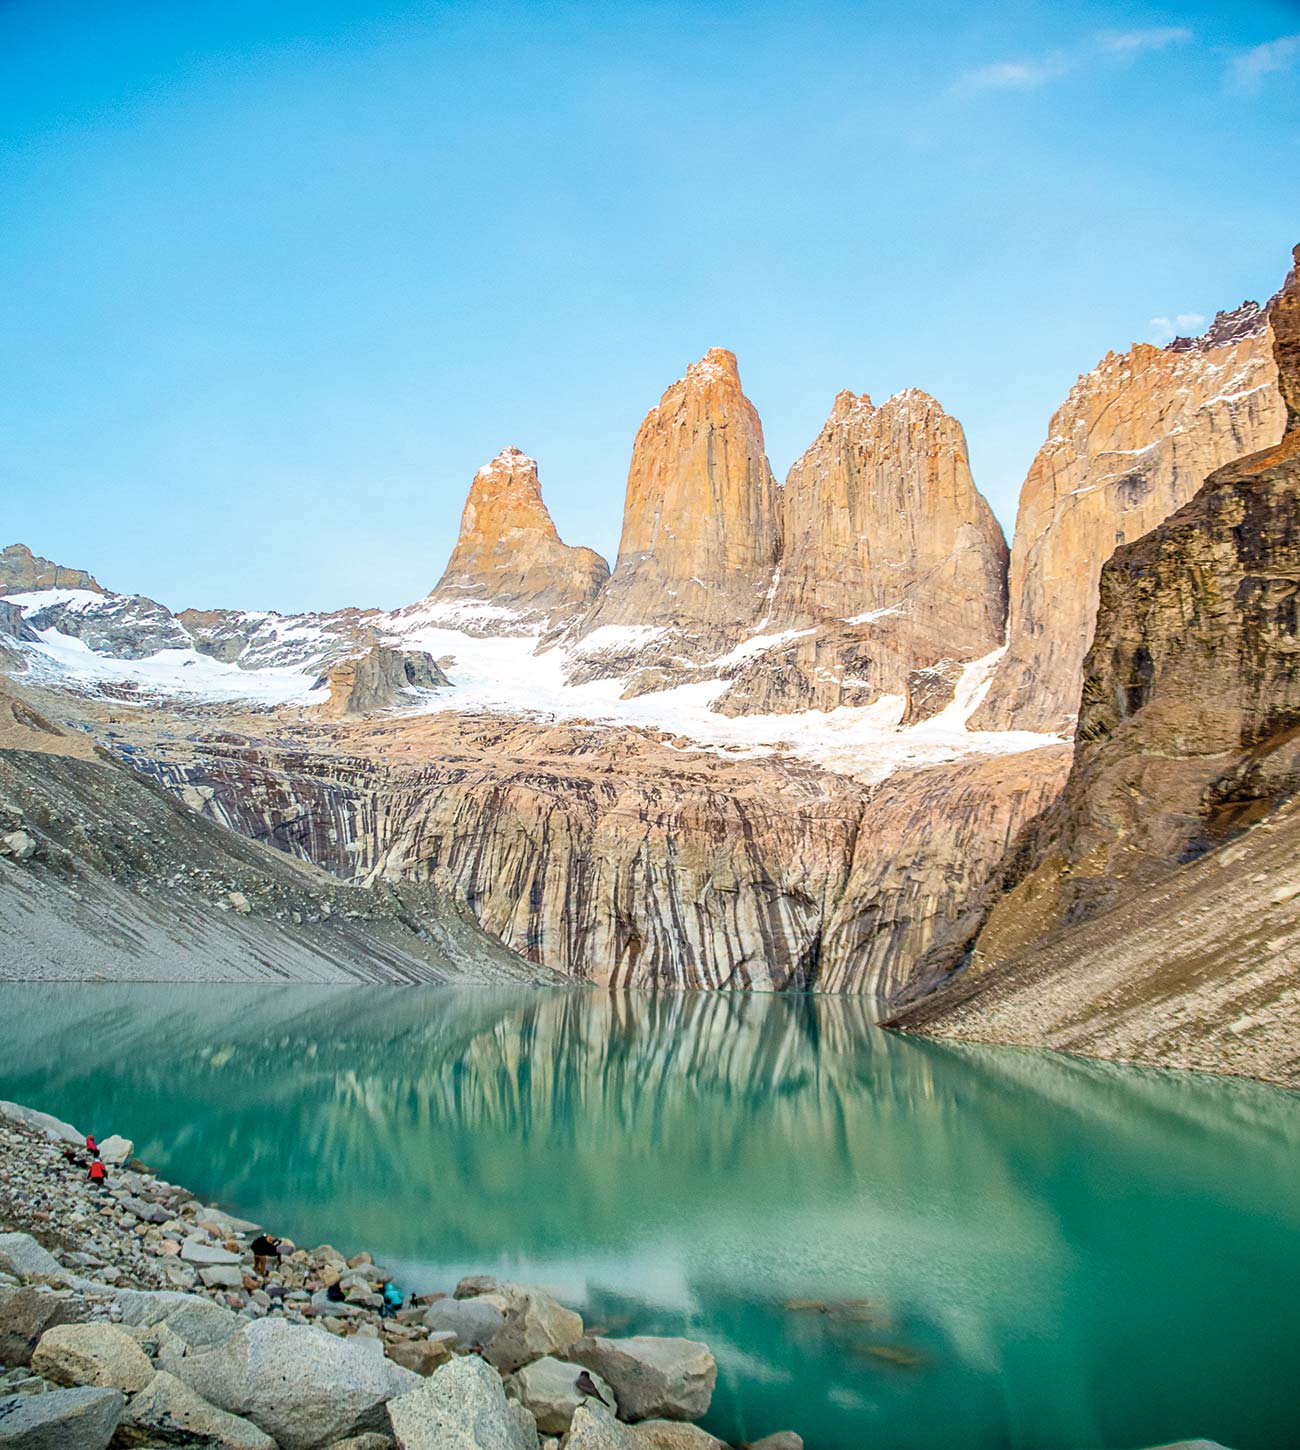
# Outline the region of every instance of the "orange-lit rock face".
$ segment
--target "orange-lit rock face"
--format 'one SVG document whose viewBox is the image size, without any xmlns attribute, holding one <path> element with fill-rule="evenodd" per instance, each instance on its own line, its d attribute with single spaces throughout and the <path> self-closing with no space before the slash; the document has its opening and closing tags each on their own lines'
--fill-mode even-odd
<svg viewBox="0 0 1300 1450">
<path fill-rule="evenodd" d="M 478 621 L 490 621 L 494 632 L 541 629 L 589 604 L 608 576 L 608 564 L 592 550 L 563 544 L 542 498 L 536 462 L 516 448 L 507 448 L 475 475 L 462 516 L 459 538 L 442 578 L 429 597 L 433 603 L 446 606 L 460 627 L 472 630 Z M 500 612 L 487 613 L 483 606 L 517 615 L 513 621 Z"/>
<path fill-rule="evenodd" d="M 635 441 L 628 479 L 621 544 L 615 572 L 581 628 L 581 636 L 607 626 L 661 626 L 689 632 L 692 638 L 676 643 L 706 657 L 722 637 L 751 628 L 762 613 L 780 549 L 778 490 L 766 457 L 758 412 L 742 391 L 734 354 L 713 348 L 668 389 L 643 422 Z"/>
<path fill-rule="evenodd" d="M 1162 349 L 1139 344 L 1123 355 L 1109 354 L 1093 371 L 1081 377 L 1052 421 L 1050 436 L 1034 460 L 1022 490 L 1011 560 L 1009 648 L 985 701 L 971 723 L 978 728 L 1069 729 L 1078 708 L 1083 662 L 1092 638 L 1101 569 L 1116 547 L 1144 535 L 1189 500 L 1210 472 L 1241 455 L 1276 444 L 1285 420 L 1270 335 L 1261 312 L 1253 331 L 1215 346 L 1215 328 L 1201 342 Z M 1239 312 L 1232 330 L 1241 332 Z"/>
<path fill-rule="evenodd" d="M 785 555 L 771 610 L 771 624 L 777 628 L 852 618 L 882 609 L 898 610 L 945 637 L 956 655 L 967 658 L 984 654 L 1001 643 L 1005 619 L 1006 545 L 994 516 L 972 481 L 963 429 L 931 396 L 911 388 L 875 408 L 868 397 L 841 392 L 822 432 L 789 472 L 784 493 Z"/>
</svg>

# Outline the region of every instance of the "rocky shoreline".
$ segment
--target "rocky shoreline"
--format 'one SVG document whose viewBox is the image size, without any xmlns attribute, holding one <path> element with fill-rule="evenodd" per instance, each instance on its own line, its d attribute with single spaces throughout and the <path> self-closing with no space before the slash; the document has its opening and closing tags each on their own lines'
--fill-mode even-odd
<svg viewBox="0 0 1300 1450">
<path fill-rule="evenodd" d="M 0 1102 L 0 1450 L 105 1450 L 109 1447 L 209 1447 L 220 1450 L 727 1450 L 725 1444 L 693 1423 L 708 1412 L 718 1370 L 705 1344 L 661 1336 L 614 1339 L 586 1333 L 580 1316 L 539 1289 L 480 1276 L 464 1279 L 449 1293 L 405 1297 L 401 1308 L 388 1311 L 378 1290 L 389 1276 L 365 1251 L 348 1256 L 328 1244 L 307 1251 L 287 1244 L 258 1271 L 251 1245 L 260 1230 L 150 1173 L 126 1138 L 105 1138 L 99 1148 L 108 1176 L 103 1186 L 89 1182 L 85 1137 L 69 1124 L 20 1105 Z M 800 1436 L 782 1431 L 750 1444 L 749 1450 L 803 1450 Z"/>
</svg>

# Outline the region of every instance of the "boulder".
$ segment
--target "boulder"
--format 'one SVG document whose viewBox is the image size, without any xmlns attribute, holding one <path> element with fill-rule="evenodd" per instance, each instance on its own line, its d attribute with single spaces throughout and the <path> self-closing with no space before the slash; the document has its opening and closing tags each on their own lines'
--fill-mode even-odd
<svg viewBox="0 0 1300 1450">
<path fill-rule="evenodd" d="M 40 1132 L 53 1139 L 80 1146 L 84 1145 L 84 1135 L 71 1125 L 48 1114 L 8 1101 L 0 1100 L 0 1115 Z"/>
<path fill-rule="evenodd" d="M 243 1268 L 236 1264 L 218 1264 L 201 1269 L 199 1275 L 202 1282 L 209 1287 L 241 1288 L 243 1283 Z"/>
<path fill-rule="evenodd" d="M 743 1450 L 804 1450 L 804 1442 L 801 1436 L 791 1431 L 781 1431 L 764 1437 L 757 1441 L 749 1442 Z"/>
<path fill-rule="evenodd" d="M 385 1402 L 422 1382 L 418 1376 L 386 1359 L 379 1339 L 355 1338 L 342 1339 L 314 1326 L 295 1325 L 277 1317 L 251 1321 L 217 1346 L 176 1362 L 173 1372 L 194 1391 L 218 1407 L 248 1419 L 272 1436 L 283 1450 L 311 1450 L 362 1430 L 378 1430 L 386 1424 Z"/>
<path fill-rule="evenodd" d="M 605 1381 L 576 1365 L 548 1356 L 526 1365 L 510 1375 L 505 1384 L 507 1396 L 517 1400 L 529 1409 L 541 1433 L 559 1435 L 567 1430 L 579 1405 L 589 1398 L 590 1392 L 578 1388 L 577 1380 L 580 1375 L 589 1377 L 606 1404 L 616 1414 L 618 1407 L 613 1390 Z"/>
<path fill-rule="evenodd" d="M 492 1305 L 500 1310 L 505 1324 L 485 1343 L 484 1356 L 504 1374 L 509 1374 L 524 1365 L 548 1355 L 563 1355 L 583 1334 L 582 1318 L 537 1288 L 512 1284 L 501 1284 L 494 1290 L 462 1303 L 462 1307 Z"/>
<path fill-rule="evenodd" d="M 373 1432 L 366 1432 L 361 1435 L 334 1442 L 326 1450 L 393 1450 L 394 1442 L 389 1435 Z"/>
<path fill-rule="evenodd" d="M 388 1345 L 386 1351 L 388 1357 L 395 1363 L 426 1378 L 452 1357 L 450 1342 L 441 1337 L 423 1340 L 399 1341 Z"/>
<path fill-rule="evenodd" d="M 110 1135 L 99 1144 L 101 1161 L 113 1166 L 118 1166 L 127 1162 L 134 1155 L 134 1142 L 117 1135 Z"/>
<path fill-rule="evenodd" d="M 163 1325 L 193 1350 L 209 1348 L 224 1341 L 239 1329 L 241 1321 L 231 1310 L 200 1296 L 172 1291 L 156 1292 L 121 1290 L 114 1296 L 124 1325 L 143 1327 Z"/>
<path fill-rule="evenodd" d="M 114 1442 L 115 1446 L 127 1447 L 172 1444 L 202 1446 L 209 1450 L 275 1450 L 275 1441 L 250 1422 L 211 1405 L 170 1373 L 158 1372 L 146 1388 L 132 1398 L 125 1412 Z"/>
<path fill-rule="evenodd" d="M 460 1345 L 467 1348 L 488 1343 L 505 1327 L 505 1315 L 496 1304 L 486 1303 L 479 1299 L 458 1300 L 454 1299 L 440 1299 L 428 1308 L 424 1322 L 431 1331 L 449 1331 L 455 1334 Z"/>
<path fill-rule="evenodd" d="M 119 1198 L 122 1207 L 144 1222 L 160 1225 L 169 1222 L 172 1216 L 169 1211 L 160 1204 L 149 1202 L 129 1194 Z"/>
<path fill-rule="evenodd" d="M 591 1400 L 581 1405 L 574 1414 L 571 1426 L 561 1442 L 562 1450 L 644 1450 L 644 1443 L 637 1428 L 620 1423 L 607 1409 Z"/>
<path fill-rule="evenodd" d="M 623 1417 L 629 1420 L 653 1419 L 696 1420 L 708 1412 L 717 1373 L 716 1361 L 706 1345 L 683 1338 L 642 1336 L 617 1339 L 596 1337 L 582 1339 L 569 1350 L 569 1357 L 600 1375 L 613 1387 Z"/>
<path fill-rule="evenodd" d="M 29 1234 L 21 1232 L 0 1233 L 0 1268 L 20 1278 L 58 1276 L 64 1274 L 63 1265 Z"/>
<path fill-rule="evenodd" d="M 181 1248 L 180 1257 L 187 1262 L 203 1267 L 237 1264 L 242 1263 L 242 1256 L 218 1245 L 205 1238 L 194 1236 L 185 1240 Z"/>
<path fill-rule="evenodd" d="M 481 1294 L 495 1291 L 501 1287 L 500 1282 L 493 1276 L 480 1274 L 463 1277 L 456 1285 L 453 1295 L 456 1299 L 474 1298 Z"/>
<path fill-rule="evenodd" d="M 121 1419 L 125 1400 L 120 1390 L 80 1387 L 48 1391 L 39 1395 L 19 1394 L 0 1401 L 0 1450 L 106 1450 Z"/>
<path fill-rule="evenodd" d="M 637 1424 L 636 1429 L 645 1450 L 728 1450 L 725 1443 L 697 1426 L 683 1421 L 665 1420 L 647 1420 Z M 796 1446 L 791 1446 L 788 1450 L 802 1450 L 802 1441 Z M 774 1445 L 767 1450 L 780 1450 L 780 1446 Z"/>
<path fill-rule="evenodd" d="M 499 1375 L 485 1362 L 474 1356 L 464 1356 L 442 1367 L 414 1390 L 391 1401 L 387 1410 L 399 1450 L 538 1450 L 536 1425 L 521 1405 L 507 1400 Z"/>
<path fill-rule="evenodd" d="M 7 855 L 20 862 L 27 862 L 35 855 L 37 848 L 37 840 L 24 830 L 17 830 L 0 836 L 0 854 Z"/>
<path fill-rule="evenodd" d="M 30 1364 L 32 1354 L 42 1336 L 53 1326 L 81 1322 L 88 1316 L 89 1310 L 84 1301 L 68 1294 L 31 1286 L 0 1286 L 0 1364 L 23 1366 Z"/>
<path fill-rule="evenodd" d="M 65 1386 L 91 1386 L 116 1389 L 132 1395 L 146 1387 L 154 1374 L 152 1365 L 135 1338 L 119 1326 L 103 1323 L 55 1325 L 44 1334 L 32 1355 L 31 1364 L 34 1372 L 57 1384 Z"/>
</svg>

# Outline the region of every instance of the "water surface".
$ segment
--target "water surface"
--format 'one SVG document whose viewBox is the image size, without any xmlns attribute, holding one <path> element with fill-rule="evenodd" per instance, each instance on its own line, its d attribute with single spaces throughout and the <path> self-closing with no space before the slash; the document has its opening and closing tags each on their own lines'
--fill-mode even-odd
<svg viewBox="0 0 1300 1450">
<path fill-rule="evenodd" d="M 462 989 L 4 984 L 0 989 L 0 1095 L 49 1110 L 101 1135 L 122 1131 L 159 1172 L 303 1242 L 369 1249 L 414 1289 L 448 1288 L 462 1272 L 493 1271 L 547 1285 L 608 1333 L 682 1333 L 710 1343 L 721 1368 L 709 1429 L 732 1440 L 795 1427 L 813 1450 L 1097 1449 L 1205 1435 L 1242 1450 L 1300 1446 L 1300 1097 L 1254 1084 L 1099 1065 L 1026 1051 L 938 1045 L 879 1033 L 863 1003 L 829 998 Z"/>
</svg>

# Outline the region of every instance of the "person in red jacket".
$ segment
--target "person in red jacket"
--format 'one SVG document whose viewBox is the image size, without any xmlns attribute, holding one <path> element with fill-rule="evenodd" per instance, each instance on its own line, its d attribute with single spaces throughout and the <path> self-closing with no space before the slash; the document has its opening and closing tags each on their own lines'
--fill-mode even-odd
<svg viewBox="0 0 1300 1450">
<path fill-rule="evenodd" d="M 93 1134 L 87 1134 L 85 1141 L 86 1147 L 94 1159 L 99 1157 L 99 1149 Z"/>
<path fill-rule="evenodd" d="M 89 1164 L 88 1177 L 91 1182 L 100 1187 L 106 1187 L 106 1168 L 102 1161 L 97 1157 Z"/>
</svg>

